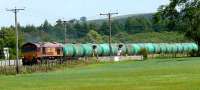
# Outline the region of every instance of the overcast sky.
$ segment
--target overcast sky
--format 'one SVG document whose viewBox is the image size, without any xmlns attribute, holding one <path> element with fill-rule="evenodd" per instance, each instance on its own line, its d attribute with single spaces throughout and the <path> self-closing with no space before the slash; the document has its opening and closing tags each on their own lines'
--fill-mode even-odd
<svg viewBox="0 0 200 90">
<path fill-rule="evenodd" d="M 118 12 L 119 14 L 117 15 L 135 14 L 156 12 L 157 8 L 161 5 L 166 4 L 170 1 L 168 0 L 0 0 L 0 27 L 5 26 L 13 25 L 14 23 L 14 14 L 10 12 L 7 12 L 6 9 L 10 9 L 15 7 L 20 8 L 25 8 L 25 11 L 21 11 L 18 15 L 19 21 L 21 25 L 25 25 L 29 24 L 40 25 L 46 19 L 53 24 L 54 24 L 57 19 L 64 19 L 69 20 L 74 18 L 79 19 L 79 17 L 85 16 L 89 19 L 95 19 L 104 18 L 103 16 L 99 16 L 99 13 L 114 12 Z"/>
</svg>

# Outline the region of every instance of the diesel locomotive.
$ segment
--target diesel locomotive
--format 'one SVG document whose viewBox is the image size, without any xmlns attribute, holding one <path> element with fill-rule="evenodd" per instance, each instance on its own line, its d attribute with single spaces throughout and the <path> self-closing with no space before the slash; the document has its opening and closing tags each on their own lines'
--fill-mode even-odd
<svg viewBox="0 0 200 90">
<path fill-rule="evenodd" d="M 23 65 L 37 64 L 37 63 L 41 62 L 42 59 L 46 59 L 50 60 L 59 59 L 63 56 L 63 48 L 62 44 L 58 43 L 53 43 L 47 42 L 49 43 L 27 43 L 22 46 L 22 53 L 23 57 L 22 59 Z"/>
</svg>

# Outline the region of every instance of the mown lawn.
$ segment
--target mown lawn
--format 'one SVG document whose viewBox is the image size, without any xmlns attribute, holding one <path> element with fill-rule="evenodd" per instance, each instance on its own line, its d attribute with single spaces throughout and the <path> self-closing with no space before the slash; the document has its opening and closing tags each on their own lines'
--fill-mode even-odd
<svg viewBox="0 0 200 90">
<path fill-rule="evenodd" d="M 23 75 L 11 76 L 0 76 L 0 90 L 200 90 L 200 58 L 178 58 L 176 59 L 158 59 L 143 61 L 129 61 L 116 63 L 96 64 L 81 67 L 73 68 L 66 68 L 64 71 L 62 70 L 54 72 L 44 73 L 39 73 Z"/>
</svg>

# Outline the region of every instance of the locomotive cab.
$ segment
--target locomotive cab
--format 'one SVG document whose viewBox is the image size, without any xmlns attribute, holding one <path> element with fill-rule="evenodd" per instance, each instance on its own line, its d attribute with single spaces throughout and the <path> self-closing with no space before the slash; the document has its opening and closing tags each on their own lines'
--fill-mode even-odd
<svg viewBox="0 0 200 90">
<path fill-rule="evenodd" d="M 28 65 L 32 63 L 36 63 L 36 60 L 35 60 L 37 56 L 37 46 L 36 45 L 31 43 L 26 43 L 28 44 L 24 44 L 22 47 L 22 52 L 23 58 L 22 59 L 23 65 Z"/>
</svg>

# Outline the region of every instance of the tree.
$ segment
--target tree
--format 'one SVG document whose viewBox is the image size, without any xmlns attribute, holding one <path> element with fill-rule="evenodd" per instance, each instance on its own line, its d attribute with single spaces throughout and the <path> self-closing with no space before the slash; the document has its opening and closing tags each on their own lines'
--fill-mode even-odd
<svg viewBox="0 0 200 90">
<path fill-rule="evenodd" d="M 113 21 L 112 22 L 112 35 L 118 34 L 119 33 L 123 31 L 124 29 L 123 25 L 120 23 L 118 22 L 120 21 L 115 20 Z"/>
<path fill-rule="evenodd" d="M 74 36 L 77 38 L 83 37 L 84 35 L 84 30 L 83 30 L 81 25 L 80 22 L 76 22 L 74 25 L 74 30 L 75 28 L 74 32 Z"/>
<path fill-rule="evenodd" d="M 161 21 L 166 23 L 168 28 L 172 30 L 179 30 L 184 33 L 185 33 L 186 36 L 192 39 L 200 46 L 200 0 L 170 0 L 170 1 L 169 5 L 164 6 L 162 5 L 159 9 L 158 13 L 155 14 L 155 21 L 159 22 Z"/>
<path fill-rule="evenodd" d="M 86 35 L 85 40 L 86 42 L 95 43 L 102 43 L 103 39 L 100 34 L 99 34 L 95 31 L 94 30 L 90 30 L 90 32 Z"/>
<path fill-rule="evenodd" d="M 151 22 L 147 19 L 142 17 L 136 18 L 130 17 L 126 20 L 125 25 L 125 29 L 127 33 L 134 34 L 139 33 L 145 31 L 149 31 L 153 29 L 151 29 L 152 25 Z"/>
<path fill-rule="evenodd" d="M 109 35 L 109 27 L 107 22 L 103 22 L 100 27 L 98 31 L 98 33 L 100 33 L 102 35 Z"/>
<path fill-rule="evenodd" d="M 1 28 L 0 32 L 1 34 L 0 42 L 1 46 L 0 44 L 0 50 L 2 51 L 4 47 L 6 47 L 10 48 L 11 59 L 15 58 L 16 54 L 16 40 L 15 29 L 11 27 L 7 27 L 9 28 Z M 19 46 L 22 46 L 24 38 L 23 37 L 22 33 L 19 32 Z"/>
<path fill-rule="evenodd" d="M 64 41 L 65 32 L 65 28 L 69 29 L 68 28 L 69 24 L 68 26 L 68 23 L 66 28 L 65 26 L 61 19 L 59 19 L 55 22 L 57 23 L 53 26 L 55 27 L 51 27 L 53 28 L 53 32 L 52 30 L 53 34 L 52 32 L 53 36 L 56 36 L 54 38 L 58 39 L 60 42 L 63 41 Z M 68 32 L 67 31 L 67 33 L 68 33 Z M 60 37 L 57 37 L 58 36 Z"/>
<path fill-rule="evenodd" d="M 55 32 L 55 31 L 52 25 L 46 20 L 45 20 L 43 24 L 38 27 L 39 33 L 41 40 L 42 41 L 53 41 L 57 38 L 54 37 L 58 37 L 54 34 Z"/>
<path fill-rule="evenodd" d="M 128 34 L 129 33 L 131 29 L 132 19 L 130 16 L 129 19 L 128 17 L 125 23 L 125 30 Z"/>
<path fill-rule="evenodd" d="M 87 20 L 88 19 L 84 16 L 82 17 L 80 17 L 80 21 L 82 22 L 86 22 Z"/>
<path fill-rule="evenodd" d="M 149 32 L 153 31 L 152 25 L 153 27 L 152 22 L 151 20 L 144 17 L 140 17 L 142 18 L 136 18 L 136 19 L 140 24 L 140 25 L 144 27 L 141 29 L 144 29 L 144 32 Z"/>
<path fill-rule="evenodd" d="M 26 37 L 25 42 L 31 42 L 40 41 L 40 33 L 36 26 L 32 25 L 26 25 L 28 26 L 20 27 L 21 28 L 20 31 L 22 31 L 24 37 Z"/>
<path fill-rule="evenodd" d="M 86 35 L 89 31 L 90 30 L 89 26 L 87 22 L 82 22 L 81 24 L 81 28 L 80 32 L 82 32 L 82 37 L 85 36 L 86 36 Z"/>
<path fill-rule="evenodd" d="M 88 28 L 89 26 L 89 30 L 92 30 L 97 31 L 97 24 L 95 23 L 89 23 Z"/>
<path fill-rule="evenodd" d="M 127 43 L 131 41 L 131 39 L 129 34 L 125 32 L 120 32 L 116 34 L 113 38 L 115 39 L 115 44 L 116 42 L 119 43 Z M 133 42 L 131 42 L 131 43 L 132 43 Z"/>
</svg>

